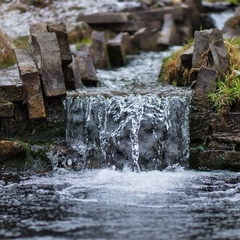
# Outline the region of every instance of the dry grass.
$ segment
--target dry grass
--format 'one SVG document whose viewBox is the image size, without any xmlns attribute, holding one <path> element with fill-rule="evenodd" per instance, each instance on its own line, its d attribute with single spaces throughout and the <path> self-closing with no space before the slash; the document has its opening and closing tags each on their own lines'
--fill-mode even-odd
<svg viewBox="0 0 240 240">
<path fill-rule="evenodd" d="M 189 70 L 183 67 L 181 63 L 181 57 L 182 53 L 188 49 L 193 45 L 193 41 L 191 41 L 182 48 L 163 60 L 161 72 L 159 78 L 160 81 L 165 83 L 172 84 L 178 86 L 184 86 L 189 85 L 188 78 L 189 80 Z"/>
<path fill-rule="evenodd" d="M 0 28 L 0 69 L 7 67 L 14 64 L 15 62 L 16 61 L 14 52 L 12 47 L 9 41 L 4 33 L 3 33 Z"/>
</svg>

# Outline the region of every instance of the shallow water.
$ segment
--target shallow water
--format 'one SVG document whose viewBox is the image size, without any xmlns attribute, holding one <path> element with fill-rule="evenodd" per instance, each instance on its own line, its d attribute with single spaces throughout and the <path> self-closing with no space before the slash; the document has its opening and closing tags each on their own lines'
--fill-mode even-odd
<svg viewBox="0 0 240 240">
<path fill-rule="evenodd" d="M 61 169 L 47 176 L 34 176 L 22 178 L 21 183 L 10 183 L 6 186 L 2 181 L 0 189 L 0 239 L 145 239 L 205 239 L 240 239 L 240 214 L 239 210 L 240 192 L 240 173 L 234 173 L 225 171 L 217 172 L 206 172 L 186 171 L 178 167 L 163 171 L 153 171 L 136 173 L 126 169 L 120 172 L 108 169 L 74 172 Z"/>
</svg>

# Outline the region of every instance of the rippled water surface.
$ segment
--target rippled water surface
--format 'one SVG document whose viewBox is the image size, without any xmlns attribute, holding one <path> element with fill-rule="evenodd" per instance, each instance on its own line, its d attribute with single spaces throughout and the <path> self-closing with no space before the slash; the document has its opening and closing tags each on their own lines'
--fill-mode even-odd
<svg viewBox="0 0 240 240">
<path fill-rule="evenodd" d="M 120 172 L 107 169 L 76 172 L 72 172 L 61 169 L 46 176 L 37 176 L 23 177 L 19 183 L 8 183 L 7 185 L 2 181 L 0 187 L 0 239 L 145 239 L 205 239 L 240 239 L 240 213 L 239 209 L 240 195 L 240 173 L 223 172 L 204 172 L 186 171 L 180 168 L 161 171 L 155 171 L 136 173 L 125 169 Z"/>
</svg>

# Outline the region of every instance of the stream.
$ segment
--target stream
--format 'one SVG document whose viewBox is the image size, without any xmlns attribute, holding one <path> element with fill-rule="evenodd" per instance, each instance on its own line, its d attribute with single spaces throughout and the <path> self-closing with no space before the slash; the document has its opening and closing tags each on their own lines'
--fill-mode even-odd
<svg viewBox="0 0 240 240">
<path fill-rule="evenodd" d="M 98 70 L 97 74 L 100 81 L 98 91 L 91 89 L 68 93 L 65 102 L 68 119 L 66 128 L 67 134 L 67 140 L 72 147 L 81 154 L 82 158 L 77 160 L 69 158 L 70 162 L 77 161 L 78 167 L 74 170 L 57 166 L 56 156 L 52 158 L 53 171 L 45 174 L 39 174 L 19 173 L 8 181 L 0 180 L 0 239 L 43 240 L 71 239 L 98 240 L 144 240 L 148 239 L 155 240 L 240 240 L 240 213 L 239 209 L 240 195 L 240 173 L 225 171 L 194 171 L 187 168 L 189 136 L 188 123 L 189 98 L 191 97 L 191 90 L 161 85 L 157 82 L 162 59 L 179 47 L 174 47 L 168 51 L 160 53 L 149 52 L 128 56 L 128 63 L 126 67 L 108 71 Z M 93 157 L 104 163 L 104 168 L 87 170 L 83 166 Z M 86 114 L 84 118 L 80 118 L 82 111 Z M 82 94 L 88 95 L 84 98 L 78 96 Z M 126 165 L 126 160 L 131 163 Z"/>
<path fill-rule="evenodd" d="M 165 150 L 165 160 L 168 153 L 174 152 L 178 159 L 180 155 L 183 161 L 168 162 L 162 171 L 155 170 L 154 164 L 160 164 L 153 160 L 148 169 L 141 169 L 137 171 L 124 163 L 121 169 L 113 164 L 100 169 L 88 170 L 82 168 L 74 170 L 57 167 L 57 161 L 56 156 L 51 160 L 55 171 L 40 175 L 21 173 L 19 178 L 8 181 L 0 180 L 0 239 L 42 240 L 65 239 L 106 240 L 119 239 L 117 240 L 134 239 L 138 240 L 155 239 L 167 240 L 186 239 L 208 240 L 213 239 L 237 240 L 240 236 L 240 214 L 239 210 L 240 194 L 240 173 L 225 171 L 212 171 L 208 172 L 187 170 L 186 164 L 188 151 L 188 134 L 185 116 L 182 121 L 173 118 L 172 127 L 165 125 L 169 122 L 164 111 L 157 113 L 156 108 L 144 108 L 151 109 L 164 119 L 158 123 L 165 127 L 165 138 L 154 138 L 157 142 L 168 139 L 174 142 L 177 138 L 167 138 L 177 133 L 169 131 L 179 125 L 181 130 L 184 124 L 185 130 L 180 142 L 186 141 L 184 146 L 180 152 L 177 144 L 168 145 L 174 148 L 169 152 Z M 132 88 L 131 81 L 137 76 L 131 73 L 138 73 L 138 82 L 141 89 L 143 84 L 148 80 L 154 87 L 159 71 L 155 63 L 161 60 L 163 54 L 149 53 L 135 56 L 124 69 L 115 70 L 111 73 L 102 70 L 98 72 L 102 85 L 99 89 L 99 93 L 109 91 L 124 90 L 123 83 Z M 158 85 L 159 89 L 155 86 L 150 94 L 138 94 L 138 86 L 132 97 L 139 104 L 133 104 L 129 114 L 125 110 L 126 119 L 130 119 L 132 124 L 139 116 L 139 112 L 144 116 L 143 107 L 138 107 L 141 99 L 157 97 L 158 101 L 178 99 L 173 106 L 178 106 L 179 99 L 184 99 L 192 92 L 188 89 L 177 89 Z M 75 100 L 74 104 L 68 104 L 76 110 L 69 113 L 71 120 L 68 124 L 68 140 L 76 150 L 82 151 L 82 135 L 78 133 L 82 129 L 78 114 L 81 109 L 81 100 L 76 96 L 76 92 L 71 92 L 67 98 Z M 106 117 L 102 124 L 96 124 L 96 131 L 99 129 L 102 142 L 99 146 L 98 155 L 85 155 L 85 162 L 90 157 L 97 156 L 100 160 L 108 156 L 116 157 L 116 151 L 106 150 L 106 141 L 113 131 L 112 138 L 117 133 L 122 135 L 117 125 L 110 121 Z M 142 152 L 150 141 L 146 139 L 153 134 L 147 134 L 140 145 L 137 136 L 139 127 L 137 122 L 128 128 L 130 145 L 121 145 L 116 136 L 115 141 L 118 147 L 130 146 L 132 154 L 124 156 L 141 164 Z M 94 126 L 90 108 L 87 107 L 86 123 Z M 88 103 L 102 97 L 96 96 L 86 98 Z M 92 137 L 92 142 L 88 142 L 88 147 L 97 142 L 96 138 Z M 154 128 L 161 136 L 161 132 L 153 123 Z M 111 79 L 119 79 L 113 85 Z M 99 113 L 95 119 L 101 120 Z M 122 112 L 116 111 L 117 117 Z M 112 128 L 106 127 L 108 122 Z M 162 93 L 156 96 L 155 92 Z M 133 109 L 137 115 L 132 114 Z M 72 124 L 77 124 L 71 129 Z M 170 115 L 174 115 L 175 109 Z M 150 113 L 146 111 L 146 116 Z M 154 122 L 154 117 L 150 120 Z M 75 160 L 70 158 L 71 162 Z M 95 145 L 92 149 L 96 149 Z"/>
</svg>

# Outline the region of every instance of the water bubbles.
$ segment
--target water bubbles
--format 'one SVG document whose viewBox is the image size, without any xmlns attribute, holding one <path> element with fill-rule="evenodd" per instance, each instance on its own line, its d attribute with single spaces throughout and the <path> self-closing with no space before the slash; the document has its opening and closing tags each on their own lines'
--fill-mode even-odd
<svg viewBox="0 0 240 240">
<path fill-rule="evenodd" d="M 107 165 L 114 166 L 118 169 L 122 169 L 127 164 L 135 171 L 139 172 L 141 168 L 146 169 L 162 169 L 168 166 L 179 162 L 184 165 L 187 160 L 188 144 L 189 140 L 188 119 L 188 107 L 189 99 L 181 96 L 167 97 L 161 97 L 155 94 L 148 94 L 144 95 L 136 94 L 132 94 L 120 96 L 105 97 L 100 94 L 96 96 L 75 97 L 73 100 L 70 96 L 66 99 L 67 113 L 67 140 L 72 147 L 81 154 L 87 166 L 87 161 L 91 162 L 94 161 L 102 166 Z M 152 161 L 152 159 L 158 159 L 158 161 Z"/>
</svg>

